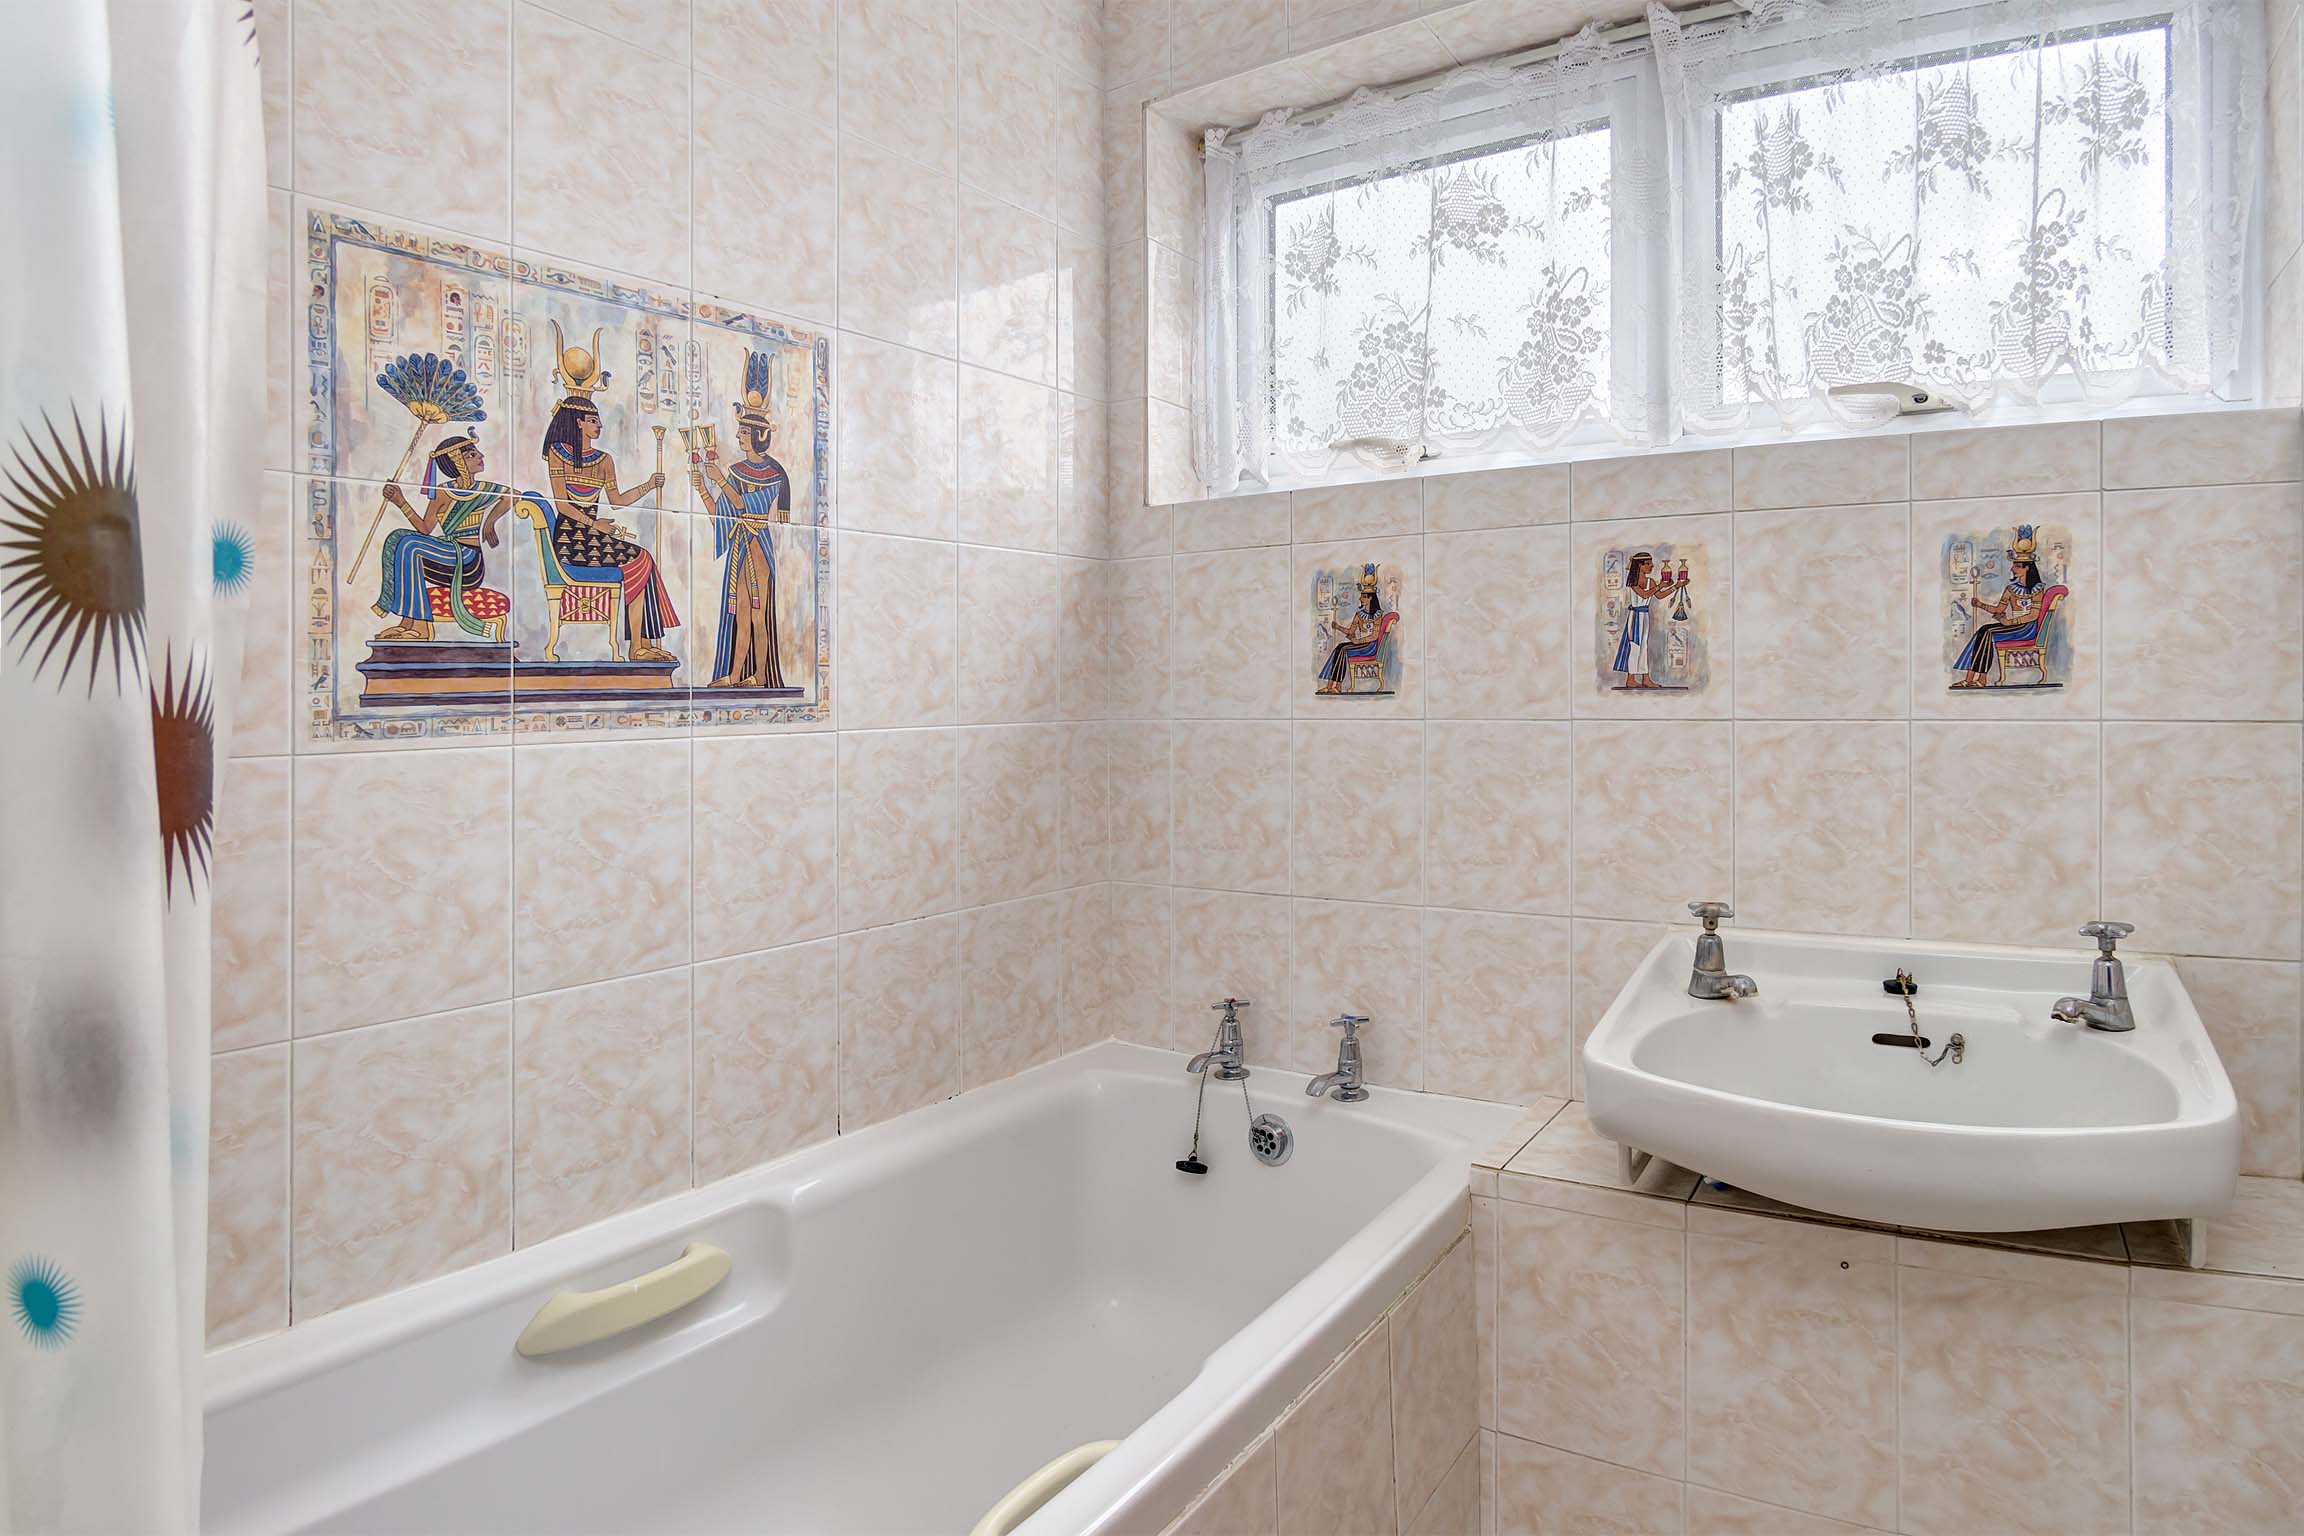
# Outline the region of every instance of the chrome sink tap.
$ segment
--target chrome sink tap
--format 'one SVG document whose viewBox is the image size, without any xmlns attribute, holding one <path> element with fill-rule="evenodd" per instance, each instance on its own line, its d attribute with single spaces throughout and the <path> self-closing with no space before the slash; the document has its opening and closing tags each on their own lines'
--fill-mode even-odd
<svg viewBox="0 0 2304 1536">
<path fill-rule="evenodd" d="M 1361 1102 L 1369 1098 L 1370 1092 L 1362 1083 L 1363 1060 L 1358 1031 L 1369 1019 L 1346 1012 L 1330 1023 L 1343 1030 L 1336 1071 L 1312 1077 L 1306 1084 L 1306 1096 L 1315 1098 L 1329 1096 L 1340 1102 Z"/>
<path fill-rule="evenodd" d="M 1244 1063 L 1244 1046 L 1238 1010 L 1252 1006 L 1248 1000 L 1228 997 L 1210 1008 L 1222 1012 L 1218 1041 L 1214 1049 L 1193 1056 L 1188 1063 L 1187 1071 L 1199 1075 L 1214 1066 L 1213 1076 L 1220 1081 L 1243 1081 L 1251 1075 Z"/>
<path fill-rule="evenodd" d="M 1704 930 L 1697 938 L 1693 968 L 1687 990 L 1691 997 L 1707 1000 L 1748 998 L 1757 994 L 1759 988 L 1750 976 L 1726 973 L 1723 942 L 1718 933 L 1718 921 L 1735 916 L 1732 907 L 1725 902 L 1699 901 L 1687 904 L 1690 912 L 1702 920 Z"/>
<path fill-rule="evenodd" d="M 2124 966 L 2117 953 L 2117 942 L 2136 931 L 2132 923 L 2100 920 L 2083 925 L 2077 932 L 2098 940 L 2099 952 L 2093 963 L 2091 994 L 2086 1000 L 2068 996 L 2059 999 L 2051 1008 L 2051 1016 L 2061 1022 L 2084 1023 L 2088 1028 L 2106 1032 L 2130 1032 L 2137 1026 L 2125 984 Z"/>
</svg>

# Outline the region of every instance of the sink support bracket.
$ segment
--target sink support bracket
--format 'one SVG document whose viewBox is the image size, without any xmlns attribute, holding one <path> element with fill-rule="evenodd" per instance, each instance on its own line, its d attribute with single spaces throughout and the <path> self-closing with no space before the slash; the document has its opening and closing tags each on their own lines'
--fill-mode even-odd
<svg viewBox="0 0 2304 1536">
<path fill-rule="evenodd" d="M 2188 1218 L 2182 1223 L 2185 1233 L 2187 1266 L 2196 1270 L 2206 1268 L 2208 1261 L 2208 1222 L 2198 1218 Z"/>
<path fill-rule="evenodd" d="M 1636 1184 L 1651 1160 L 1651 1153 L 1634 1149 L 1629 1144 L 1618 1142 L 1620 1182 L 1628 1187 Z"/>
</svg>

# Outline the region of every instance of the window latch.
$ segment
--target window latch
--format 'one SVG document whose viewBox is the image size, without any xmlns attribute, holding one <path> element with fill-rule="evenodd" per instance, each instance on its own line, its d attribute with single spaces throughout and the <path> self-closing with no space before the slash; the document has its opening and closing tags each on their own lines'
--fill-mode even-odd
<svg viewBox="0 0 2304 1536">
<path fill-rule="evenodd" d="M 1840 384 L 1831 386 L 1827 392 L 1832 398 L 1879 397 L 1892 401 L 1898 415 L 1928 414 L 1953 409 L 1953 403 L 1932 390 L 1906 381 L 1897 380 Z"/>
</svg>

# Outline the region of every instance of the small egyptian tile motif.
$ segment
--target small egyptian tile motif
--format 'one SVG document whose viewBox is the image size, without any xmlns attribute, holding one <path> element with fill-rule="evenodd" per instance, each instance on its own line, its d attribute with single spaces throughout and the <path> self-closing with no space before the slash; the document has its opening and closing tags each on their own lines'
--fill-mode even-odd
<svg viewBox="0 0 2304 1536">
<path fill-rule="evenodd" d="M 1377 698 L 1393 696 L 1399 690 L 1402 665 L 1401 634 L 1404 575 L 1398 564 L 1368 562 L 1353 566 L 1314 570 L 1310 593 L 1315 696 L 1334 698 Z"/>
<path fill-rule="evenodd" d="M 1947 534 L 1941 549 L 1940 621 L 1942 652 L 1950 689 L 2038 690 L 2062 688 L 2069 679 L 2072 665 L 2071 626 L 2062 608 L 2070 601 L 2072 537 L 2066 528 L 2022 523 L 2013 527 Z"/>
<path fill-rule="evenodd" d="M 1708 612 L 1714 593 L 1707 551 L 1698 543 L 1663 541 L 1631 547 L 1611 547 L 1600 551 L 1597 581 L 1595 684 L 1601 692 L 1700 692 L 1709 685 Z"/>
</svg>

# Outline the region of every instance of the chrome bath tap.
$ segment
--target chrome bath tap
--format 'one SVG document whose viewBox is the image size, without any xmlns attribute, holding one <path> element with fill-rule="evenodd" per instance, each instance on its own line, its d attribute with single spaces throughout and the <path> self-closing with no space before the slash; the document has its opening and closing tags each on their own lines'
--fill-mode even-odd
<svg viewBox="0 0 2304 1536">
<path fill-rule="evenodd" d="M 1251 1006 L 1248 1000 L 1228 997 L 1210 1008 L 1222 1011 L 1219 1036 L 1215 1049 L 1192 1056 L 1187 1067 L 1189 1073 L 1200 1074 L 1214 1066 L 1213 1076 L 1220 1081 L 1243 1081 L 1251 1075 L 1244 1063 L 1244 1044 L 1237 1010 Z"/>
<path fill-rule="evenodd" d="M 1688 903 L 1688 909 L 1703 922 L 1703 931 L 1697 938 L 1693 967 L 1687 991 L 1690 996 L 1703 1000 L 1737 999 L 1757 995 L 1757 985 L 1750 976 L 1726 973 L 1723 942 L 1718 933 L 1718 920 L 1733 917 L 1733 908 L 1724 902 L 1699 901 Z"/>
<path fill-rule="evenodd" d="M 1370 1097 L 1369 1091 L 1362 1083 L 1363 1060 L 1357 1030 L 1369 1021 L 1367 1017 L 1344 1013 L 1331 1022 L 1331 1026 L 1343 1029 L 1336 1071 L 1312 1077 L 1306 1084 L 1306 1096 L 1315 1098 L 1330 1096 L 1340 1102 L 1360 1102 Z"/>
<path fill-rule="evenodd" d="M 2090 1029 L 2107 1032 L 2130 1032 L 2137 1026 L 2125 984 L 2124 966 L 2117 953 L 2117 942 L 2135 931 L 2133 924 L 2114 921 L 2095 921 L 2084 925 L 2077 931 L 2098 941 L 2099 952 L 2093 963 L 2091 995 L 2086 999 L 2067 996 L 2059 999 L 2051 1008 L 2051 1016 L 2061 1022 L 2083 1023 Z"/>
</svg>

